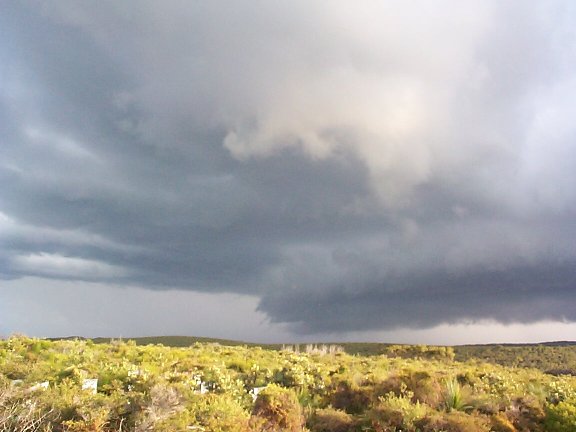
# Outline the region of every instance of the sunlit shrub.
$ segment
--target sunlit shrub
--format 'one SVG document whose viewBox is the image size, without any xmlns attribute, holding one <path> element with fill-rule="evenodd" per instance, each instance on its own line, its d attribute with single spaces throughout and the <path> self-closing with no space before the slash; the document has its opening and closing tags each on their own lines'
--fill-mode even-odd
<svg viewBox="0 0 576 432">
<path fill-rule="evenodd" d="M 257 431 L 276 432 L 280 431 L 293 432 L 299 432 L 303 430 L 304 420 L 301 407 L 294 391 L 271 384 L 258 395 L 252 413 L 252 424 Z"/>
<path fill-rule="evenodd" d="M 331 408 L 317 409 L 308 422 L 308 427 L 314 432 L 345 432 L 352 431 L 356 427 L 357 423 L 351 415 L 343 411 Z"/>
<path fill-rule="evenodd" d="M 77 412 L 80 418 L 64 421 L 63 424 L 66 432 L 100 432 L 106 430 L 106 429 L 110 422 L 109 413 L 109 409 L 106 407 L 91 407 L 87 409 L 79 409 Z"/>
<path fill-rule="evenodd" d="M 432 406 L 438 406 L 442 398 L 442 387 L 436 378 L 431 375 L 428 371 L 405 369 L 401 373 L 397 373 L 389 376 L 384 380 L 375 385 L 374 394 L 377 396 L 384 396 L 391 392 L 399 396 L 410 390 L 412 394 L 412 400 Z"/>
<path fill-rule="evenodd" d="M 220 395 L 213 394 L 198 396 L 187 402 L 186 409 L 157 424 L 155 431 L 162 432 L 167 432 L 191 430 L 195 429 L 213 432 L 246 432 L 250 431 L 249 422 L 250 415 L 235 399 L 226 395 Z"/>
<path fill-rule="evenodd" d="M 262 387 L 266 385 L 271 382 L 274 374 L 269 368 L 263 367 L 256 363 L 253 363 L 250 367 L 249 371 L 247 371 L 244 379 L 247 386 L 254 387 Z"/>
<path fill-rule="evenodd" d="M 273 378 L 275 383 L 285 387 L 296 387 L 300 389 L 307 389 L 313 392 L 324 389 L 326 386 L 325 372 L 319 364 L 313 361 L 307 356 L 295 353 L 287 352 L 282 352 L 285 358 L 284 363 L 282 368 L 275 371 Z"/>
<path fill-rule="evenodd" d="M 422 358 L 435 350 L 402 347 L 402 357 L 301 354 L 254 348 L 199 344 L 189 348 L 171 348 L 157 345 L 141 346 L 120 341 L 102 345 L 80 340 L 71 340 L 54 342 L 19 337 L 0 341 L 0 388 L 10 389 L 11 395 L 0 408 L 0 418 L 11 419 L 16 423 L 0 425 L 0 431 L 21 432 L 25 419 L 41 419 L 40 427 L 57 432 L 179 431 L 256 432 L 303 431 L 304 416 L 311 431 L 346 431 L 461 432 L 491 431 L 496 432 L 576 432 L 573 422 L 574 397 L 576 378 L 568 376 L 554 377 L 532 369 L 512 369 L 478 362 L 456 363 L 440 359 L 427 360 Z M 82 391 L 82 381 L 88 378 L 98 378 L 97 394 Z M 247 391 L 268 385 L 255 403 Z M 47 381 L 48 389 L 37 385 Z M 209 392 L 200 394 L 201 388 Z"/>
<path fill-rule="evenodd" d="M 211 390 L 217 393 L 225 394 L 233 398 L 237 401 L 247 406 L 250 402 L 250 398 L 246 391 L 244 382 L 233 373 L 235 372 L 219 366 L 212 366 L 202 373 L 203 378 Z"/>
<path fill-rule="evenodd" d="M 135 423 L 137 432 L 142 431 L 152 430 L 156 424 L 161 422 L 169 418 L 179 412 L 184 410 L 183 401 L 182 397 L 174 387 L 159 384 L 152 387 L 146 399 L 140 402 L 141 406 L 135 407 L 136 413 Z"/>
<path fill-rule="evenodd" d="M 433 413 L 428 415 L 422 419 L 416 421 L 415 425 L 420 432 L 489 432 L 491 427 L 488 419 L 484 417 L 466 414 L 462 412 L 454 411 L 449 413 Z"/>
<path fill-rule="evenodd" d="M 555 404 L 547 404 L 546 409 L 546 417 L 544 422 L 546 427 L 546 432 L 572 432 L 576 431 L 576 395 L 570 399 L 564 400 Z"/>
<path fill-rule="evenodd" d="M 443 393 L 443 400 L 444 408 L 449 412 L 454 410 L 459 411 L 465 411 L 471 409 L 472 407 L 470 403 L 470 392 L 468 387 L 462 387 L 458 381 L 454 378 L 445 380 L 445 387 Z"/>
<path fill-rule="evenodd" d="M 128 400 L 122 393 L 104 394 L 93 394 L 82 390 L 73 380 L 65 379 L 61 383 L 51 386 L 46 390 L 37 392 L 35 396 L 35 402 L 46 410 L 51 410 L 58 422 L 65 426 L 65 430 L 79 431 L 118 430 L 119 425 L 126 422 L 129 412 L 127 406 Z"/>
<path fill-rule="evenodd" d="M 377 432 L 392 430 L 416 431 L 415 422 L 425 416 L 428 410 L 426 406 L 418 402 L 412 403 L 413 393 L 409 391 L 404 391 L 402 395 L 398 396 L 392 392 L 385 396 L 380 398 L 377 404 L 367 412 L 366 416 L 373 430 Z"/>
<path fill-rule="evenodd" d="M 517 430 L 512 423 L 506 416 L 504 413 L 501 412 L 492 416 L 491 417 L 491 432 L 517 432 Z"/>
<path fill-rule="evenodd" d="M 565 400 L 573 396 L 576 392 L 576 382 L 573 378 L 570 382 L 567 378 L 562 377 L 549 383 L 548 388 L 548 402 L 554 404 Z"/>
</svg>

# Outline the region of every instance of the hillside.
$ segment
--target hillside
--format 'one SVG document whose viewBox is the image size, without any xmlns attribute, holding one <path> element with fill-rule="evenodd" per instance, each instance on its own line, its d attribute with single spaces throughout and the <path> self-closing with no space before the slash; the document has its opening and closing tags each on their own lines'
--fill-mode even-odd
<svg viewBox="0 0 576 432">
<path fill-rule="evenodd" d="M 576 375 L 576 341 L 558 341 L 533 344 L 499 344 L 465 345 L 449 347 L 414 345 L 404 345 L 381 343 L 335 343 L 299 344 L 289 345 L 297 351 L 306 352 L 307 346 L 339 346 L 347 354 L 364 356 L 381 355 L 404 358 L 441 358 L 447 356 L 459 361 L 477 360 L 512 367 L 535 368 L 551 374 L 567 374 Z M 160 336 L 156 337 L 145 337 L 129 338 L 139 345 L 159 344 L 169 347 L 188 347 L 197 343 L 215 343 L 225 346 L 237 346 L 260 347 L 264 349 L 279 350 L 288 345 L 278 344 L 260 344 L 233 340 L 212 338 L 185 336 Z M 114 339 L 108 338 L 93 338 L 94 343 L 109 343 Z"/>
<path fill-rule="evenodd" d="M 573 432 L 576 419 L 576 377 L 546 375 L 536 369 L 510 368 L 474 360 L 463 363 L 454 360 L 452 348 L 390 345 L 386 347 L 392 355 L 351 355 L 335 349 L 312 349 L 310 353 L 242 346 L 226 346 L 215 343 L 196 343 L 186 348 L 151 345 L 137 345 L 135 341 L 116 341 L 68 340 L 52 341 L 15 337 L 0 342 L 0 430 L 19 432 L 31 430 L 69 432 L 158 431 L 268 432 L 272 431 L 309 432 L 359 432 L 363 431 L 448 432 Z M 185 339 L 166 338 L 164 342 L 183 343 Z"/>
<path fill-rule="evenodd" d="M 512 367 L 535 368 L 548 373 L 555 374 L 565 374 L 576 375 L 576 343 L 572 342 L 551 342 L 551 343 L 516 345 L 475 345 L 455 347 L 456 359 L 460 361 L 465 361 L 473 359 Z"/>
</svg>

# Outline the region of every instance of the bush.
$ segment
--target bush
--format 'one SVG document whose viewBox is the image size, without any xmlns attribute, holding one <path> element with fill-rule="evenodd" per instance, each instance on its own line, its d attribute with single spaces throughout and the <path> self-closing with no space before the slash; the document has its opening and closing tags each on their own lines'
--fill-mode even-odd
<svg viewBox="0 0 576 432">
<path fill-rule="evenodd" d="M 460 412 L 455 411 L 443 414 L 435 413 L 415 422 L 415 426 L 422 432 L 436 432 L 440 431 L 447 432 L 489 432 L 491 429 L 489 421 L 486 418 L 474 415 L 470 415 Z"/>
<path fill-rule="evenodd" d="M 0 430 L 5 431 L 32 431 L 41 430 L 41 427 L 48 427 L 50 417 L 54 417 L 52 410 L 44 410 L 36 404 L 24 399 L 22 393 L 9 387 L 2 387 L 0 390 Z"/>
<path fill-rule="evenodd" d="M 537 398 L 533 396 L 526 396 L 517 398 L 513 401 L 512 408 L 506 412 L 507 415 L 514 425 L 516 429 L 523 431 L 538 432 L 548 430 L 543 428 L 543 423 L 545 416 L 544 408 L 541 401 Z"/>
<path fill-rule="evenodd" d="M 354 430 L 356 423 L 351 415 L 350 415 L 345 412 L 331 408 L 318 409 L 311 418 L 308 425 L 312 432 L 346 432 Z"/>
<path fill-rule="evenodd" d="M 391 392 L 401 396 L 405 391 L 411 391 L 413 403 L 417 401 L 434 407 L 440 405 L 442 394 L 442 388 L 438 381 L 429 372 L 420 370 L 404 369 L 401 374 L 396 374 L 389 376 L 384 380 L 378 383 L 375 387 L 374 393 L 379 396 L 384 396 Z"/>
<path fill-rule="evenodd" d="M 572 432 L 576 431 L 576 397 L 554 404 L 550 404 L 546 406 L 546 417 L 544 422 L 546 427 L 546 431 L 553 432 Z"/>
<path fill-rule="evenodd" d="M 504 413 L 499 413 L 491 416 L 491 427 L 492 425 L 491 432 L 517 432 L 517 430 Z"/>
<path fill-rule="evenodd" d="M 303 430 L 304 420 L 301 407 L 294 391 L 271 384 L 258 395 L 253 409 L 251 423 L 257 431 L 263 431 L 277 432 L 281 431 L 290 432 L 299 432 Z"/>
<path fill-rule="evenodd" d="M 469 395 L 469 388 L 461 386 L 457 379 L 453 378 L 453 379 L 446 380 L 444 392 L 443 391 L 444 406 L 447 412 L 450 412 L 454 410 L 459 411 L 464 411 L 468 410 L 472 408 L 468 402 L 470 398 Z"/>
<path fill-rule="evenodd" d="M 335 408 L 343 410 L 350 414 L 359 414 L 365 411 L 371 402 L 370 393 L 367 388 L 360 388 L 343 381 L 342 381 L 337 384 L 336 389 L 332 396 L 330 401 L 332 406 Z"/>
<path fill-rule="evenodd" d="M 332 356 L 305 355 L 255 348 L 197 344 L 190 348 L 171 348 L 159 346 L 138 346 L 129 343 L 95 344 L 80 340 L 54 342 L 12 338 L 0 341 L 0 431 L 22 432 L 26 430 L 65 432 L 109 432 L 128 431 L 183 432 L 191 430 L 218 432 L 300 432 L 304 430 L 304 416 L 312 432 L 378 431 L 429 432 L 568 432 L 576 432 L 576 377 L 553 377 L 531 369 L 514 369 L 472 362 L 467 364 L 377 356 L 352 356 L 342 353 Z M 99 378 L 97 393 L 81 390 L 85 378 Z M 261 387 L 276 381 L 261 393 L 255 403 L 248 392 L 255 387 Z M 414 352 L 422 359 L 428 351 L 419 346 Z M 48 389 L 37 384 L 49 381 Z M 445 382 L 447 376 L 456 378 Z"/>
<path fill-rule="evenodd" d="M 163 385 L 155 385 L 150 391 L 149 397 L 142 408 L 137 423 L 136 431 L 143 431 L 150 430 L 158 423 L 172 416 L 185 408 L 181 405 L 182 398 L 174 387 L 170 387 Z"/>
<path fill-rule="evenodd" d="M 238 401 L 231 396 L 213 395 L 198 397 L 198 402 L 191 407 L 190 411 L 193 411 L 196 423 L 194 424 L 205 428 L 206 431 L 217 432 L 245 432 L 249 431 L 249 413 L 244 410 Z"/>
<path fill-rule="evenodd" d="M 406 431 L 416 431 L 415 422 L 425 416 L 427 412 L 427 406 L 417 402 L 412 404 L 413 392 L 405 392 L 402 396 L 397 396 L 391 392 L 387 396 L 379 398 L 379 403 L 368 412 L 366 416 L 371 428 L 377 432 L 382 432 L 399 430 Z"/>
</svg>

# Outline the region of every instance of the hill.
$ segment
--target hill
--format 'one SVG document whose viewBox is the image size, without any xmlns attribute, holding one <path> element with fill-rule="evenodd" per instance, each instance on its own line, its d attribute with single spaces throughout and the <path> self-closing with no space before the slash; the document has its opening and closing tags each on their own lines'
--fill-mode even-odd
<svg viewBox="0 0 576 432">
<path fill-rule="evenodd" d="M 573 432 L 576 421 L 576 377 L 552 376 L 535 369 L 508 367 L 471 360 L 464 363 L 454 360 L 453 348 L 381 344 L 388 351 L 386 355 L 351 355 L 333 348 L 309 345 L 310 353 L 264 348 L 199 342 L 185 348 L 116 340 L 109 343 L 78 339 L 53 341 L 34 339 L 19 336 L 0 341 L 0 430 L 19 432 L 34 430 L 68 432 L 171 431 L 252 432 L 360 432 L 364 431 L 449 432 Z M 167 338 L 164 342 L 182 343 L 188 339 Z M 352 345 L 349 349 L 366 349 L 366 345 Z"/>
<path fill-rule="evenodd" d="M 451 358 L 462 362 L 474 360 L 511 367 L 535 368 L 547 373 L 557 375 L 576 375 L 576 341 L 560 341 L 524 344 L 485 344 L 452 346 L 406 345 L 370 342 L 342 343 L 274 344 L 264 344 L 225 339 L 189 336 L 155 336 L 130 338 L 137 345 L 154 345 L 159 344 L 169 347 L 188 347 L 198 343 L 211 343 L 226 346 L 235 346 L 258 347 L 269 350 L 280 350 L 287 347 L 297 352 L 310 352 L 323 346 L 334 347 L 351 355 L 372 356 L 385 355 L 389 357 L 430 359 Z M 93 338 L 93 343 L 110 343 L 114 338 Z M 69 337 L 64 339 L 84 339 L 79 337 Z"/>
</svg>

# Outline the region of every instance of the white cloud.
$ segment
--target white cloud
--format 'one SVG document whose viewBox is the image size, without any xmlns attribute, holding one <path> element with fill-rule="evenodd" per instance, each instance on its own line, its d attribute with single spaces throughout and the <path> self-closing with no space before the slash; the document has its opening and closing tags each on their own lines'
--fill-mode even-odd
<svg viewBox="0 0 576 432">
<path fill-rule="evenodd" d="M 27 137 L 34 145 L 49 149 L 60 153 L 62 157 L 67 157 L 81 159 L 88 159 L 88 161 L 83 161 L 93 163 L 98 160 L 98 157 L 84 146 L 69 137 L 63 136 L 53 132 L 32 127 L 28 127 L 24 132 Z"/>
<path fill-rule="evenodd" d="M 296 148 L 314 160 L 353 155 L 365 163 L 375 196 L 389 208 L 410 206 L 414 189 L 439 179 L 460 178 L 467 172 L 470 183 L 479 183 L 485 199 L 508 203 L 525 187 L 518 173 L 528 127 L 538 112 L 530 103 L 539 93 L 547 93 L 554 77 L 565 72 L 564 57 L 570 48 L 557 42 L 573 34 L 564 21 L 563 2 L 545 7 L 516 3 L 506 4 L 490 1 L 442 2 L 442 7 L 428 2 L 331 2 L 329 7 L 320 2 L 298 1 L 289 4 L 240 2 L 233 7 L 217 2 L 204 5 L 177 2 L 161 6 L 153 2 L 143 2 L 137 11 L 111 2 L 105 6 L 63 2 L 45 12 L 57 21 L 81 28 L 135 77 L 138 84 L 132 91 L 122 93 L 121 100 L 147 112 L 147 119 L 129 127 L 150 143 L 158 147 L 191 146 L 183 137 L 205 127 L 217 127 L 227 131 L 221 144 L 240 161 L 269 158 L 288 148 Z M 512 184 L 502 189 L 503 182 Z"/>
<path fill-rule="evenodd" d="M 128 245 L 113 241 L 98 234 L 89 232 L 82 229 L 60 229 L 49 227 L 43 227 L 30 224 L 24 223 L 13 218 L 0 211 L 0 240 L 8 241 L 12 240 L 25 241 L 29 244 L 34 244 L 41 248 L 44 245 L 50 243 L 68 246 L 90 246 L 105 249 L 111 251 L 119 251 L 128 253 L 141 252 L 143 248 Z"/>
<path fill-rule="evenodd" d="M 29 255 L 18 255 L 12 258 L 12 265 L 14 270 L 30 274 L 64 278 L 89 279 L 99 280 L 126 276 L 130 273 L 124 268 L 98 261 L 74 257 L 69 257 L 55 254 L 43 253 L 37 253 Z"/>
</svg>

